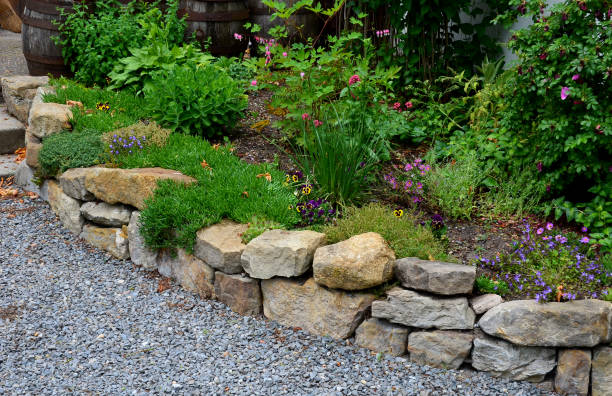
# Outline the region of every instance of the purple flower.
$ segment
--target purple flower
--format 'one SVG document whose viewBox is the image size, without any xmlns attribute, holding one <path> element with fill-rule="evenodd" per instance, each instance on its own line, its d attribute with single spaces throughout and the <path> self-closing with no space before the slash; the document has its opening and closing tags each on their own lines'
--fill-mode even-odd
<svg viewBox="0 0 612 396">
<path fill-rule="evenodd" d="M 577 81 L 580 77 L 580 75 L 578 74 L 576 74 L 572 76 L 572 80 L 575 81 Z"/>
<path fill-rule="evenodd" d="M 579 240 L 581 241 L 579 242 L 584 243 L 589 243 L 590 239 L 586 236 L 585 236 Z"/>
<path fill-rule="evenodd" d="M 570 88 L 568 87 L 562 87 L 560 96 L 562 100 L 568 99 L 567 98 L 569 95 Z"/>
<path fill-rule="evenodd" d="M 537 163 L 537 168 L 538 172 L 542 172 L 543 166 L 542 162 L 541 161 Z"/>
<path fill-rule="evenodd" d="M 542 228 L 538 228 L 536 232 L 536 234 L 541 235 L 544 231 L 544 229 Z"/>
<path fill-rule="evenodd" d="M 550 231 L 550 229 L 551 231 L 554 225 L 552 223 L 548 222 L 546 225 L 546 229 Z"/>
</svg>

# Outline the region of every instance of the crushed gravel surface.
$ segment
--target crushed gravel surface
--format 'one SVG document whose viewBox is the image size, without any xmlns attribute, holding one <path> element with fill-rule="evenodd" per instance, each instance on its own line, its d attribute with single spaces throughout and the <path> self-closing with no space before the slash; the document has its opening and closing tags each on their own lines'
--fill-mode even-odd
<svg viewBox="0 0 612 396">
<path fill-rule="evenodd" d="M 130 261 L 119 261 L 100 251 L 90 247 L 63 228 L 45 203 L 23 195 L 20 199 L 0 200 L 0 395 L 85 394 L 142 395 L 146 394 L 333 395 L 538 395 L 546 393 L 531 384 L 501 380 L 468 370 L 442 370 L 414 365 L 401 358 L 378 358 L 368 351 L 323 337 L 318 337 L 259 318 L 241 317 L 217 302 L 203 300 L 173 285 L 169 290 L 157 293 L 159 279 L 150 273 L 134 267 Z"/>
</svg>

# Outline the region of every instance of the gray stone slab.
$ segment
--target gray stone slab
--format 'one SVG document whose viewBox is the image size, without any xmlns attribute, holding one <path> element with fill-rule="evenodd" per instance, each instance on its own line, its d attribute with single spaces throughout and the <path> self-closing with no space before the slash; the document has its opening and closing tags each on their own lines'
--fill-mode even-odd
<svg viewBox="0 0 612 396">
<path fill-rule="evenodd" d="M 17 157 L 17 155 L 11 154 L 5 155 L 0 155 L 0 178 L 6 178 L 14 175 L 16 172 L 19 165 L 15 160 Z"/>
<path fill-rule="evenodd" d="M 25 147 L 25 125 L 8 113 L 6 106 L 0 106 L 0 154 L 13 154 L 18 148 Z"/>
</svg>

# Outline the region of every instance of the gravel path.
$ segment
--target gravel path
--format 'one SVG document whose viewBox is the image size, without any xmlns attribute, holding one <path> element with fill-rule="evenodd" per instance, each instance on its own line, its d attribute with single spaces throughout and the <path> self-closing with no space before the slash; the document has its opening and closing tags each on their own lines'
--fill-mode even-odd
<svg viewBox="0 0 612 396">
<path fill-rule="evenodd" d="M 27 64 L 22 52 L 22 48 L 21 33 L 14 33 L 0 28 L 0 77 L 4 77 L 14 75 L 27 75 L 28 73 Z"/>
<path fill-rule="evenodd" d="M 261 318 L 242 317 L 229 311 L 222 303 L 202 300 L 176 286 L 157 294 L 158 279 L 126 262 L 119 261 L 81 242 L 62 227 L 43 201 L 23 197 L 21 202 L 14 200 L 0 201 L 0 395 L 83 394 L 140 394 L 341 395 L 391 394 L 396 395 L 541 395 L 541 391 L 529 384 L 493 379 L 486 375 L 464 370 L 446 371 L 413 365 L 401 358 L 383 358 L 379 360 L 368 351 L 285 327 Z"/>
</svg>

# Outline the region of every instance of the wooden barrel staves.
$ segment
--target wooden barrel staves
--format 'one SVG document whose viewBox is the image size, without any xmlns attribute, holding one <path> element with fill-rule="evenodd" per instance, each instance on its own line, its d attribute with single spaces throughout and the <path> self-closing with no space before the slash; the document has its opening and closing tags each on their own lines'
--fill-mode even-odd
<svg viewBox="0 0 612 396">
<path fill-rule="evenodd" d="M 56 45 L 50 38 L 58 35 L 58 27 L 53 24 L 53 21 L 60 21 L 60 12 L 57 8 L 62 8 L 67 11 L 73 8 L 73 0 L 25 0 L 22 18 L 22 44 L 24 57 L 26 58 L 28 68 L 30 75 L 37 76 L 51 74 L 57 77 L 61 75 L 68 76 L 72 74 L 69 68 L 65 65 L 61 52 L 61 47 Z"/>
<path fill-rule="evenodd" d="M 187 34 L 190 35 L 195 32 L 196 38 L 199 42 L 204 43 L 210 38 L 211 42 L 209 50 L 213 55 L 220 56 L 229 56 L 236 55 L 246 49 L 246 43 L 239 41 L 234 38 L 234 33 L 240 33 L 244 31 L 243 25 L 248 21 L 249 15 L 249 11 L 245 1 L 219 0 L 183 0 L 180 4 L 179 16 L 187 14 Z"/>
<path fill-rule="evenodd" d="M 289 28 L 288 34 L 292 39 L 292 41 L 305 41 L 309 37 L 316 37 L 319 33 L 322 27 L 322 21 L 313 13 L 303 8 L 289 18 L 288 22 Z M 248 0 L 248 5 L 251 17 L 249 21 L 262 27 L 261 32 L 257 34 L 265 38 L 269 36 L 267 33 L 270 28 L 284 24 L 280 18 L 276 18 L 272 21 L 270 18 L 274 11 L 268 7 L 260 0 Z M 294 4 L 297 0 L 285 0 L 288 7 Z"/>
</svg>

